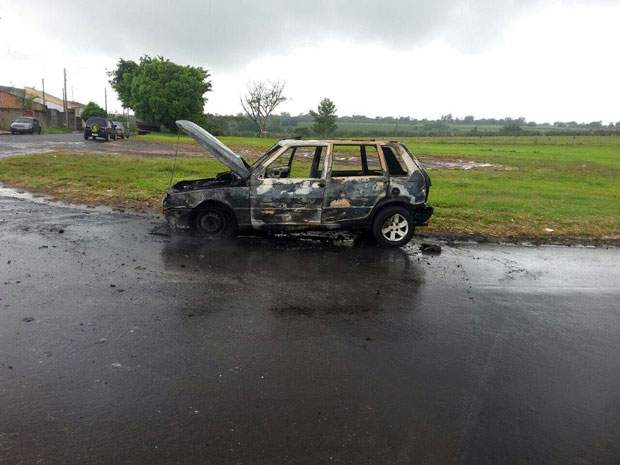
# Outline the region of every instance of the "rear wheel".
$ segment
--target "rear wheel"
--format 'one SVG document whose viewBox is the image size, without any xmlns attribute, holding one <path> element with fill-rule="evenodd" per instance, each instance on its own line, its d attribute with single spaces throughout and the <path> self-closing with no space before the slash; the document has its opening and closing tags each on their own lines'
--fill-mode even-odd
<svg viewBox="0 0 620 465">
<path fill-rule="evenodd" d="M 216 207 L 205 207 L 196 213 L 193 223 L 195 231 L 202 237 L 209 239 L 225 239 L 235 236 L 237 228 L 233 214 L 224 208 Z"/>
<path fill-rule="evenodd" d="M 84 134 L 84 139 L 87 140 L 88 140 L 89 136 L 85 133 Z"/>
<path fill-rule="evenodd" d="M 400 247 L 408 243 L 411 239 L 414 233 L 414 224 L 411 214 L 406 208 L 398 206 L 387 207 L 380 211 L 375 217 L 372 228 L 373 235 L 378 244 L 385 247 Z"/>
</svg>

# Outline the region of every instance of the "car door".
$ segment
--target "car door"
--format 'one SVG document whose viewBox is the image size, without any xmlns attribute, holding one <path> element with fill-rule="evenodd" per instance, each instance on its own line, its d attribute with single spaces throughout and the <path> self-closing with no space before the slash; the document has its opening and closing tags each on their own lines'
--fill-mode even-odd
<svg viewBox="0 0 620 465">
<path fill-rule="evenodd" d="M 285 146 L 277 152 L 258 169 L 252 173 L 250 191 L 251 219 L 253 227 L 258 228 L 271 227 L 277 229 L 285 229 L 291 227 L 303 227 L 321 224 L 322 209 L 325 187 L 325 165 L 324 160 L 327 154 L 327 144 L 309 144 L 303 145 Z"/>
<path fill-rule="evenodd" d="M 384 164 L 376 144 L 370 143 L 353 143 L 333 144 L 331 148 L 331 165 L 326 178 L 326 184 L 323 208 L 322 223 L 326 225 L 350 221 L 362 220 L 368 216 L 377 202 L 386 195 L 388 184 Z"/>
</svg>

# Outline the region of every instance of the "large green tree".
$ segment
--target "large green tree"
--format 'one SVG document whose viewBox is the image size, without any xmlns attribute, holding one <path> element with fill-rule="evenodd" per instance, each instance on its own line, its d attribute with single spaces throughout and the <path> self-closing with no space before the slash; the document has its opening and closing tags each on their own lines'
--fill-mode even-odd
<svg viewBox="0 0 620 465">
<path fill-rule="evenodd" d="M 186 119 L 194 121 L 200 124 L 204 122 L 204 105 L 206 101 L 204 94 L 211 90 L 210 74 L 201 67 L 182 66 L 161 57 L 155 57 L 143 56 L 138 64 L 130 60 L 120 59 L 115 70 L 110 73 L 110 83 L 117 92 L 120 100 L 125 108 L 132 108 L 138 117 L 154 124 L 163 125 L 170 129 L 176 129 L 175 121 L 179 119 Z"/>
<path fill-rule="evenodd" d="M 111 78 L 110 83 L 117 93 L 121 102 L 125 108 L 131 108 L 132 99 L 131 92 L 131 83 L 133 75 L 139 64 L 131 60 L 125 60 L 120 58 L 116 69 L 108 73 Z"/>
<path fill-rule="evenodd" d="M 83 108 L 80 116 L 84 122 L 90 117 L 92 116 L 101 117 L 107 117 L 105 110 L 94 102 L 90 101 Z"/>
<path fill-rule="evenodd" d="M 336 119 L 337 119 L 336 112 L 336 105 L 328 98 L 324 98 L 318 106 L 317 111 L 310 110 L 310 113 L 314 119 L 313 130 L 317 133 L 325 137 L 334 132 L 337 128 Z"/>
</svg>

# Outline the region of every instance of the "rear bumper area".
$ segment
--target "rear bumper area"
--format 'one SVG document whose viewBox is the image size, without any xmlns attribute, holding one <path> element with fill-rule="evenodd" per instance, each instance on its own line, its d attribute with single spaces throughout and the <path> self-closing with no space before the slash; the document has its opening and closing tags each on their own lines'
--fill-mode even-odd
<svg viewBox="0 0 620 465">
<path fill-rule="evenodd" d="M 434 210 L 432 206 L 425 204 L 417 206 L 413 208 L 413 218 L 416 225 L 421 225 L 426 223 L 430 219 L 433 214 Z"/>
<path fill-rule="evenodd" d="M 163 211 L 164 216 L 170 227 L 176 229 L 189 229 L 191 226 L 191 209 L 174 209 L 164 208 Z"/>
<path fill-rule="evenodd" d="M 88 137 L 95 137 L 102 138 L 106 138 L 107 134 L 110 134 L 110 137 L 112 137 L 111 133 L 107 133 L 103 131 L 93 132 L 90 130 L 86 130 L 85 132 Z"/>
</svg>

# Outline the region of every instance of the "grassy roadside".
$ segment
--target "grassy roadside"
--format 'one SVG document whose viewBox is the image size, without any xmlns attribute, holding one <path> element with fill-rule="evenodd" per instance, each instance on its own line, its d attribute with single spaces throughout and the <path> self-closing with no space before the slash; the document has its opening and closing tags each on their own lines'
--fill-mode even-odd
<svg viewBox="0 0 620 465">
<path fill-rule="evenodd" d="M 52 199 L 87 205 L 104 205 L 117 208 L 141 211 L 156 210 L 161 207 L 161 200 L 170 181 L 173 159 L 168 157 L 129 157 L 99 154 L 67 152 L 53 152 L 0 160 L 0 180 L 5 186 L 22 188 L 34 193 L 48 196 Z M 178 157 L 175 179 L 209 177 L 227 169 L 225 166 L 208 158 L 186 158 Z"/>
<path fill-rule="evenodd" d="M 435 169 L 430 171 L 433 183 L 429 202 L 436 207 L 436 213 L 425 232 L 438 235 L 481 236 L 511 240 L 565 241 L 576 242 L 596 241 L 620 243 L 620 141 L 616 138 L 557 138 L 513 142 L 512 138 L 479 139 L 475 138 L 417 139 L 404 141 L 419 155 L 425 157 L 472 160 L 494 163 L 502 169 L 447 170 Z M 50 196 L 55 199 L 87 204 L 99 204 L 138 210 L 159 209 L 164 190 L 168 186 L 173 160 L 169 158 L 120 156 L 55 152 L 0 160 L 0 182 Z M 208 158 L 178 158 L 175 179 L 208 177 L 227 168 Z M 270 146 L 273 141 L 252 139 L 250 148 L 241 138 L 222 138 L 231 147 L 254 150 Z"/>
</svg>

